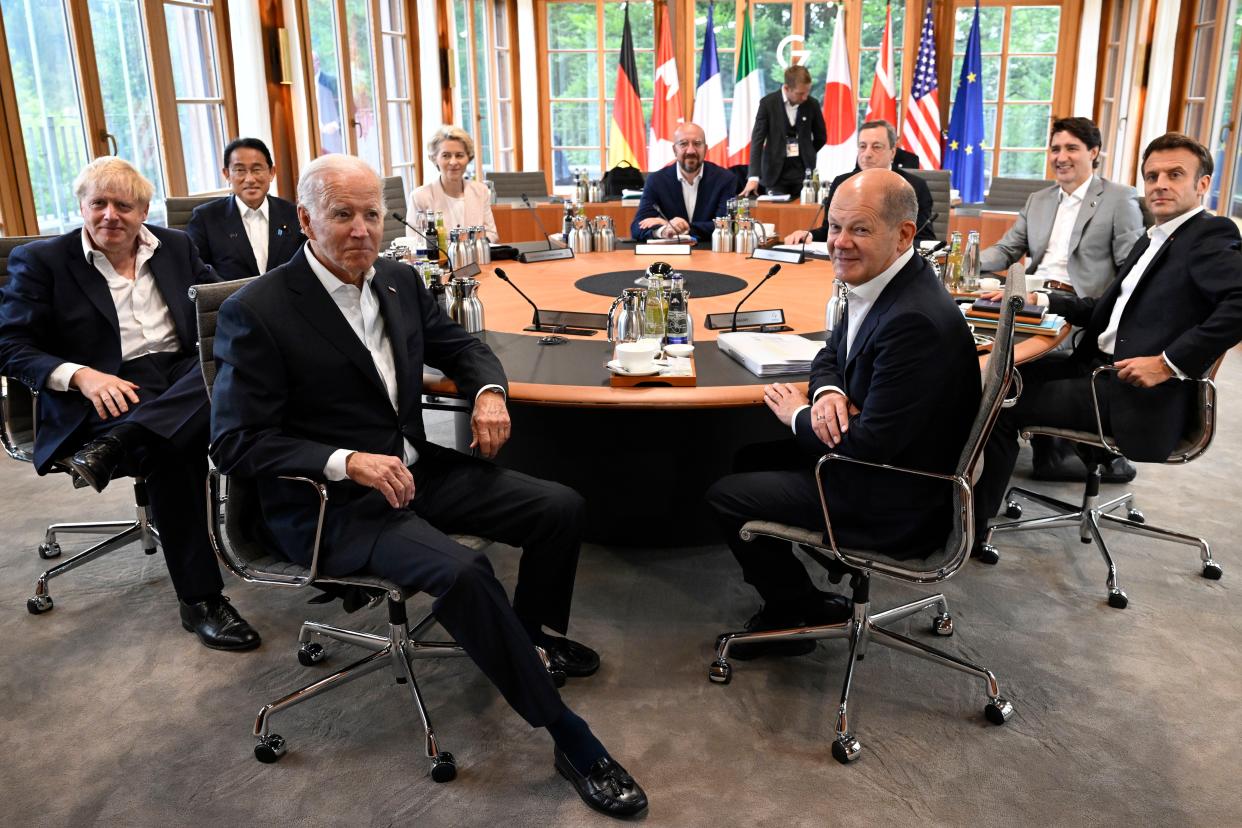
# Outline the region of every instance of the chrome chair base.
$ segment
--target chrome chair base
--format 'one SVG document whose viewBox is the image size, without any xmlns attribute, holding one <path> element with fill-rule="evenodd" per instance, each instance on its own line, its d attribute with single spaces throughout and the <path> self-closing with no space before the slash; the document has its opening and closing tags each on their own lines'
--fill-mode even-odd
<svg viewBox="0 0 1242 828">
<path fill-rule="evenodd" d="M 1094 486 L 1090 477 L 1080 506 L 1020 487 L 1011 487 L 1006 495 L 1006 516 L 1014 519 L 990 527 L 984 543 L 982 556 L 986 563 L 995 563 L 999 558 L 999 552 L 991 540 L 996 533 L 1071 526 L 1077 527 L 1081 543 L 1096 545 L 1107 567 L 1106 587 L 1109 607 L 1121 609 L 1128 605 L 1128 597 L 1118 584 L 1117 567 L 1101 532 L 1104 527 L 1132 534 L 1166 540 L 1199 548 L 1201 567 L 1200 576 L 1210 580 L 1220 580 L 1224 570 L 1212 557 L 1208 542 L 1204 539 L 1147 524 L 1145 515 L 1136 506 L 1131 491 L 1101 503 L 1098 492 L 1098 468 Z M 1018 497 L 1052 509 L 1051 515 L 1022 519 L 1023 509 Z M 1125 508 L 1125 518 L 1112 513 Z"/>
<path fill-rule="evenodd" d="M 833 758 L 845 765 L 858 759 L 862 749 L 849 724 L 849 696 L 856 663 L 864 658 L 869 642 L 907 653 L 983 679 L 988 700 L 984 710 L 987 721 L 1003 725 L 1014 713 L 1013 705 L 1000 694 L 998 683 L 992 672 L 983 667 L 895 632 L 885 626 L 907 618 L 929 607 L 936 607 L 930 629 L 935 635 L 948 636 L 953 635 L 953 622 L 947 601 L 943 594 L 933 594 L 885 611 L 872 613 L 869 600 L 855 601 L 852 620 L 836 624 L 756 632 L 736 632 L 723 634 L 717 638 L 715 660 L 709 667 L 709 680 L 719 684 L 728 684 L 732 678 L 732 667 L 728 659 L 729 650 L 734 644 L 802 640 L 849 639 L 849 654 L 835 726 L 835 736 L 831 748 Z"/>
<path fill-rule="evenodd" d="M 104 534 L 109 536 L 85 550 L 56 564 L 41 574 L 37 579 L 34 594 L 27 602 L 27 609 L 32 614 L 41 614 L 53 609 L 53 600 L 50 594 L 49 581 L 113 551 L 138 541 L 147 555 L 155 554 L 161 544 L 157 527 L 152 523 L 146 499 L 144 479 L 136 478 L 134 483 L 136 504 L 134 520 L 121 521 L 79 522 L 50 524 L 46 530 L 44 541 L 38 547 L 39 558 L 50 561 L 61 556 L 60 536 L 70 534 Z"/>
<path fill-rule="evenodd" d="M 365 657 L 263 706 L 256 719 L 253 732 L 255 740 L 254 755 L 261 763 L 277 762 L 289 747 L 283 737 L 270 731 L 270 720 L 273 715 L 373 672 L 386 668 L 392 669 L 395 683 L 407 685 L 423 726 L 426 755 L 430 761 L 431 778 L 437 782 L 447 782 L 456 777 L 456 763 L 452 754 L 440 748 L 412 668 L 412 661 L 418 659 L 465 656 L 464 650 L 454 642 L 422 640 L 418 637 L 435 623 L 434 615 L 429 614 L 412 627 L 407 623 L 404 602 L 387 597 L 390 621 L 387 635 L 350 630 L 312 621 L 303 622 L 299 636 L 298 661 L 308 667 L 323 661 L 326 655 L 323 646 L 314 639 L 323 638 L 359 647 L 370 652 Z"/>
</svg>

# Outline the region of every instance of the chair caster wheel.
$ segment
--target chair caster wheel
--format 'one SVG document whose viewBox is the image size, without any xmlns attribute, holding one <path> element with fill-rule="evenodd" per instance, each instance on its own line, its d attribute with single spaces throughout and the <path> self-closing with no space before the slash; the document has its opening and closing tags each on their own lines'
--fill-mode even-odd
<svg viewBox="0 0 1242 828">
<path fill-rule="evenodd" d="M 1145 516 L 1143 512 L 1137 509 L 1129 509 L 1127 512 L 1127 519 L 1133 522 L 1141 524 L 1145 524 Z"/>
<path fill-rule="evenodd" d="M 276 763 L 287 751 L 287 745 L 284 739 L 275 733 L 259 738 L 254 748 L 254 754 L 257 760 L 266 764 Z"/>
<path fill-rule="evenodd" d="M 432 780 L 437 783 L 444 783 L 455 779 L 457 772 L 455 760 L 452 754 L 446 751 L 441 751 L 434 756 L 431 760 L 431 770 L 430 772 Z"/>
<path fill-rule="evenodd" d="M 548 673 L 553 683 L 556 688 L 564 688 L 567 679 L 566 674 L 563 670 L 553 669 L 549 669 Z"/>
<path fill-rule="evenodd" d="M 1113 608 L 1122 609 L 1126 608 L 1128 604 L 1128 598 L 1122 590 L 1114 588 L 1109 591 L 1108 601 L 1108 605 Z"/>
<path fill-rule="evenodd" d="M 1010 499 L 1006 504 L 1005 515 L 1008 518 L 1016 520 L 1021 518 L 1023 511 L 1021 504 Z"/>
<path fill-rule="evenodd" d="M 1223 573 L 1223 568 L 1214 561 L 1210 561 L 1203 564 L 1202 573 L 1202 577 L 1211 580 L 1221 580 Z"/>
<path fill-rule="evenodd" d="M 1012 717 L 1014 710 L 1012 703 L 1002 697 L 998 697 L 986 704 L 984 712 L 986 719 L 991 723 L 997 725 L 1003 725 Z"/>
<path fill-rule="evenodd" d="M 29 613 L 36 615 L 50 611 L 53 607 L 53 602 L 50 596 L 45 595 L 32 597 L 28 599 L 27 606 Z"/>
<path fill-rule="evenodd" d="M 832 744 L 831 749 L 833 758 L 842 764 L 848 764 L 858 759 L 861 751 L 861 745 L 852 735 L 846 734 L 838 736 Z"/>
<path fill-rule="evenodd" d="M 989 543 L 983 543 L 974 557 L 982 563 L 989 565 L 995 565 L 999 560 L 999 550 L 993 545 Z"/>
<path fill-rule="evenodd" d="M 40 558 L 45 560 L 57 558 L 61 555 L 61 548 L 58 542 L 53 542 L 49 543 L 43 543 L 38 546 L 38 553 Z"/>
<path fill-rule="evenodd" d="M 710 682 L 718 684 L 727 685 L 731 680 L 732 669 L 730 664 L 723 660 L 717 660 L 710 665 L 708 675 Z"/>
<path fill-rule="evenodd" d="M 300 645 L 297 654 L 298 661 L 303 666 L 309 667 L 324 660 L 326 653 L 324 647 L 320 644 L 316 642 L 308 642 Z"/>
<path fill-rule="evenodd" d="M 931 629 L 934 634 L 942 636 L 951 636 L 954 631 L 953 617 L 948 613 L 942 613 L 934 616 L 932 620 Z"/>
</svg>

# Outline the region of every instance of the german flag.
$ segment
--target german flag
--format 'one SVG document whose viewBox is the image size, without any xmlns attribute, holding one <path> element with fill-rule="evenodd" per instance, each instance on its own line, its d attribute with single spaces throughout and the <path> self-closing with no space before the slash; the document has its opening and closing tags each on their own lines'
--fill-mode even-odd
<svg viewBox="0 0 1242 828">
<path fill-rule="evenodd" d="M 627 3 L 625 12 L 622 43 L 619 58 L 612 117 L 609 131 L 607 165 L 609 169 L 624 161 L 641 170 L 646 168 L 647 147 L 645 141 L 646 132 L 641 101 L 638 90 L 638 74 L 633 46 Z"/>
</svg>

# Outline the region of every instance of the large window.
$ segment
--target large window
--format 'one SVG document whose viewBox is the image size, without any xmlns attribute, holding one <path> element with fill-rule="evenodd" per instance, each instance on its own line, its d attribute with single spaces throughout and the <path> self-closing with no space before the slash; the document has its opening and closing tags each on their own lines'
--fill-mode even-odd
<svg viewBox="0 0 1242 828">
<path fill-rule="evenodd" d="M 980 10 L 980 24 L 984 113 L 985 175 L 989 180 L 994 177 L 1044 178 L 1046 173 L 1048 133 L 1053 115 L 1058 76 L 1057 72 L 1059 37 L 1062 21 L 1062 9 L 1055 5 L 1020 5 L 1014 4 L 983 6 Z M 975 9 L 972 4 L 956 8 L 951 95 L 955 93 Z"/>
<path fill-rule="evenodd" d="M 594 176 L 601 171 L 606 160 L 606 143 L 623 28 L 625 4 L 611 0 L 578 1 L 549 0 L 543 6 L 546 77 L 549 118 L 551 158 L 545 158 L 545 163 L 551 163 L 554 185 L 570 184 L 575 171 L 585 170 Z M 654 38 L 653 3 L 648 0 L 629 3 L 631 29 L 639 77 L 638 84 L 646 123 L 650 120 L 654 79 Z"/>
<path fill-rule="evenodd" d="M 14 150 L 4 174 L 14 176 L 22 193 L 15 215 L 7 216 L 6 232 L 56 233 L 80 225 L 81 219 L 71 184 L 88 159 L 109 152 L 133 162 L 156 186 L 149 219 L 163 221 L 165 196 L 211 191 L 219 188 L 219 153 L 226 136 L 235 132 L 235 118 L 223 66 L 227 67 L 218 3 L 206 0 L 0 0 L 7 55 L 20 131 L 5 136 Z"/>
<path fill-rule="evenodd" d="M 1130 128 L 1131 106 L 1131 89 L 1136 68 L 1133 61 L 1137 11 L 1131 0 L 1110 0 L 1105 4 L 1101 48 L 1100 73 L 1097 79 L 1098 97 L 1095 120 L 1102 132 L 1102 146 L 1099 158 L 1099 170 L 1104 177 L 1119 183 L 1127 183 L 1132 180 L 1124 170 L 1133 132 Z"/>
<path fill-rule="evenodd" d="M 508 3 L 503 0 L 452 0 L 450 17 L 454 82 L 452 86 L 453 108 L 460 125 L 473 135 L 476 143 L 476 172 L 511 171 L 517 168 L 515 145 L 515 105 L 512 72 L 512 33 Z"/>
<path fill-rule="evenodd" d="M 341 152 L 360 156 L 382 175 L 401 174 L 412 187 L 416 165 L 413 126 L 411 43 L 408 33 L 409 10 L 404 0 L 303 0 L 304 43 L 309 43 L 308 68 L 314 142 L 317 154 Z"/>
<path fill-rule="evenodd" d="M 1242 138 L 1239 134 L 1239 113 L 1242 109 L 1242 85 L 1238 84 L 1238 73 L 1242 68 L 1242 2 L 1234 0 L 1227 10 L 1223 59 L 1220 64 L 1216 91 L 1212 135 L 1208 145 L 1213 153 L 1216 168 L 1207 206 L 1222 215 L 1226 215 L 1242 222 Z"/>
</svg>

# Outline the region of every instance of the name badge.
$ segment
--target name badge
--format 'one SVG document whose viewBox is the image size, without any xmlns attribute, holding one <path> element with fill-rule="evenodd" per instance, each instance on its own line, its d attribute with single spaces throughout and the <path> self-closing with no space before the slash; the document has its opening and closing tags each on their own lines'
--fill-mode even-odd
<svg viewBox="0 0 1242 828">
<path fill-rule="evenodd" d="M 787 157 L 799 157 L 799 145 L 797 141 L 787 142 Z"/>
</svg>

